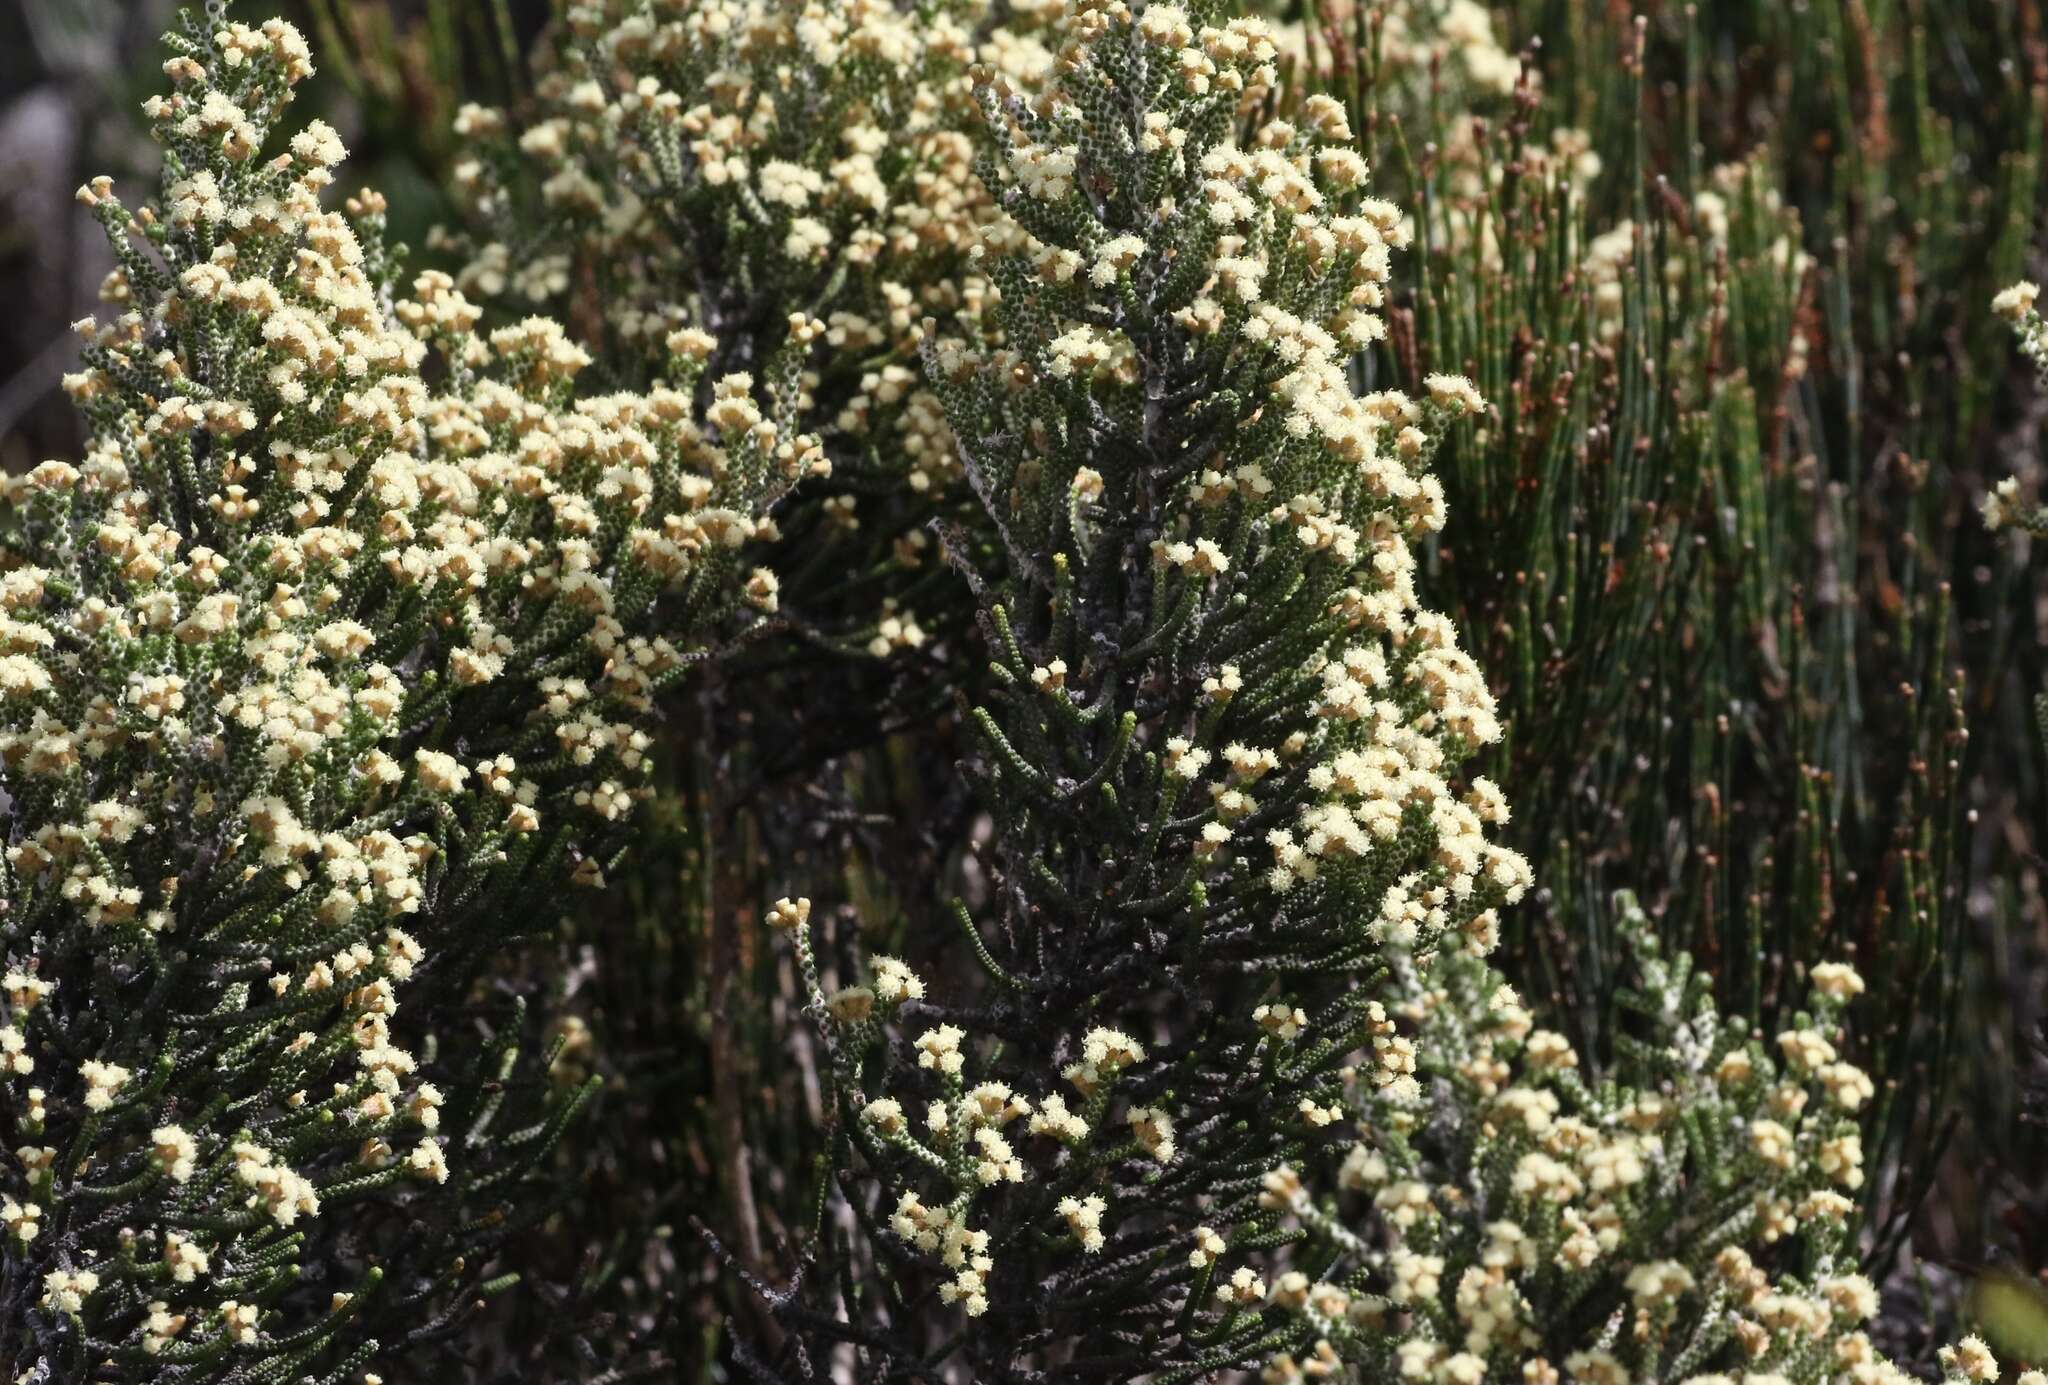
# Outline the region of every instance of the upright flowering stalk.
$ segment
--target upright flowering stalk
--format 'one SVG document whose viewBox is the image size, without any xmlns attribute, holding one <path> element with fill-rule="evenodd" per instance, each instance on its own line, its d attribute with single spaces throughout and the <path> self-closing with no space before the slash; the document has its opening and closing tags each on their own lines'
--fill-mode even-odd
<svg viewBox="0 0 2048 1385">
<path fill-rule="evenodd" d="M 103 290 L 120 315 L 86 334 L 85 368 L 67 382 L 93 428 L 81 463 L 49 462 L 9 483 L 0 522 L 0 758 L 6 796 L 0 892 L 0 1369 L 25 1379 L 358 1379 L 382 1351 L 405 1360 L 480 1303 L 499 1241 L 550 1205 L 530 1171 L 550 1152 L 585 1090 L 550 1103 L 509 1083 L 521 1036 L 515 1022 L 487 1041 L 454 1010 L 505 944 L 553 923 L 552 891 L 596 882 L 641 789 L 649 700 L 686 660 L 666 635 L 724 619 L 744 599 L 737 550 L 815 447 L 788 425 L 798 391 L 793 347 L 692 397 L 709 347 L 679 347 L 670 386 L 574 401 L 572 381 L 588 357 L 543 318 L 478 335 L 478 312 L 444 275 L 425 274 L 394 304 L 374 193 L 350 201 L 356 222 L 319 205 L 341 145 L 318 121 L 269 154 L 270 131 L 311 62 L 291 25 L 228 23 L 213 6 L 169 38 L 172 91 L 147 105 L 164 158 L 161 198 L 131 212 L 103 178 L 79 193 L 108 231 L 120 264 Z M 801 344 L 821 329 L 801 318 L 788 331 Z"/>
<path fill-rule="evenodd" d="M 971 770 L 994 823 L 987 910 L 957 919 L 988 980 L 980 995 L 944 997 L 888 960 L 869 985 L 812 1000 L 831 1034 L 841 1146 L 838 1183 L 865 1235 L 851 1254 L 880 1285 L 846 1304 L 852 1323 L 792 1296 L 781 1311 L 800 1339 L 860 1341 L 863 1378 L 878 1378 L 944 1341 L 976 1380 L 1019 1380 L 1054 1364 L 1070 1379 L 1182 1378 L 1262 1359 L 1301 1333 L 1299 1319 L 1267 1306 L 1262 1271 L 1282 1233 L 1260 1178 L 1339 1137 L 1345 1070 L 1386 1026 L 1366 987 L 1387 948 L 1487 950 L 1498 907 L 1526 888 L 1526 866 L 1485 834 L 1508 810 L 1492 784 L 1458 779 L 1459 762 L 1498 734 L 1487 689 L 1447 620 L 1419 606 L 1410 542 L 1442 524 L 1441 494 L 1425 468 L 1447 423 L 1488 407 L 1466 380 L 1434 377 L 1427 400 L 1361 389 L 1358 353 L 1376 340 L 1401 214 L 1365 194 L 1366 171 L 1335 101 L 1310 100 L 1301 123 L 1244 124 L 1274 82 L 1274 47 L 1261 20 L 1087 3 L 1065 15 L 1055 80 L 1028 99 L 987 73 L 983 175 L 999 208 L 974 253 L 998 291 L 988 312 L 927 326 L 926 365 L 947 410 L 996 560 L 978 572 L 965 533 L 947 540 L 978 594 L 997 695 L 971 713 L 980 744 Z"/>
</svg>

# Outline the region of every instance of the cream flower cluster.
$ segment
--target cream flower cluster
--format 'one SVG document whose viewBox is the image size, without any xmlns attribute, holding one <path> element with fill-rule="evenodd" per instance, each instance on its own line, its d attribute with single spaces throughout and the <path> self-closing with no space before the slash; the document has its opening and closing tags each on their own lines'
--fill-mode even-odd
<svg viewBox="0 0 2048 1385">
<path fill-rule="evenodd" d="M 1034 1099 L 998 1080 L 967 1085 L 966 1034 L 955 1026 L 942 1024 L 923 1030 L 914 1041 L 915 1066 L 936 1078 L 939 1097 L 926 1103 L 922 1134 L 915 1132 L 905 1102 L 893 1096 L 852 1096 L 857 1141 L 877 1165 L 897 1171 L 887 1186 L 895 1208 L 891 1231 L 910 1248 L 932 1255 L 948 1276 L 938 1288 L 942 1300 L 974 1318 L 988 1310 L 988 1277 L 997 1267 L 988 1232 L 970 1224 L 982 1191 L 1041 1179 L 1064 1164 L 1062 1150 L 1083 1145 L 1104 1122 L 1116 1074 L 1145 1060 L 1143 1045 L 1120 1031 L 1099 1027 L 1087 1032 L 1064 1076 L 1084 1104 L 1081 1113 L 1070 1109 L 1066 1093 L 1054 1090 Z M 840 989 L 838 998 L 858 990 L 869 1002 L 853 1009 L 827 1001 L 817 1008 L 838 1022 L 845 1056 L 853 1060 L 884 1042 L 881 1025 L 903 1001 L 923 996 L 923 983 L 897 959 L 877 958 L 875 985 Z M 1103 1250 L 1108 1200 L 1093 1193 L 1061 1196 L 1052 1210 L 1076 1246 L 1088 1254 Z M 1173 1115 L 1160 1107 L 1132 1106 L 1124 1116 L 1132 1143 L 1161 1165 L 1172 1161 L 1176 1151 Z M 808 922 L 794 924 L 800 956 L 810 959 Z"/>
<path fill-rule="evenodd" d="M 1660 954 L 1644 917 L 1624 898 L 1622 927 L 1636 958 L 1638 1010 L 1650 1020 L 1597 1090 L 1582 1079 L 1571 1043 L 1535 1024 L 1514 993 L 1478 960 L 1453 955 L 1426 972 L 1403 962 L 1388 1015 L 1416 1037 L 1416 1073 L 1355 1086 L 1351 1107 L 1360 1134 L 1334 1180 L 1359 1245 L 1385 1240 L 1385 1261 L 1346 1312 L 1303 1322 L 1296 1347 L 1267 1370 L 1275 1383 L 1313 1378 L 1319 1352 L 1433 1385 L 1572 1380 L 1604 1385 L 1657 1375 L 1682 1358 L 1700 1383 L 1770 1373 L 1789 1381 L 1904 1382 L 1862 1329 L 1878 1308 L 1875 1288 L 1854 1270 L 1853 1191 L 1862 1181 L 1856 1113 L 1869 1097 L 1869 1079 L 1840 1057 L 1842 1012 L 1862 981 L 1842 963 L 1815 967 L 1808 1010 L 1769 1043 L 1716 1013 L 1697 976 Z M 1543 1353 L 1568 1306 L 1627 1325 L 1553 1361 Z M 1811 1276 L 1767 1273 L 1777 1242 L 1803 1240 Z M 1278 1203 L 1318 1236 L 1325 1213 L 1302 1191 Z M 1448 1144 L 1415 1139 L 1436 1113 L 1450 1112 L 1460 1134 Z M 1703 1374 L 1725 1364 L 1734 1377 Z"/>
<path fill-rule="evenodd" d="M 817 312 L 826 326 L 806 359 L 806 425 L 826 436 L 838 466 L 882 469 L 911 501 L 958 479 L 953 437 L 914 360 L 919 320 L 979 303 L 988 286 L 963 260 L 989 210 L 963 117 L 971 107 L 967 71 L 978 62 L 1035 83 L 1054 58 L 1025 14 L 987 33 L 982 0 L 953 0 L 912 10 L 864 0 L 587 0 L 569 7 L 558 64 L 536 84 L 540 114 L 520 130 L 499 110 L 465 107 L 456 129 L 477 146 L 454 170 L 472 222 L 460 287 L 481 301 L 551 306 L 589 275 L 605 298 L 607 336 L 629 363 L 659 371 L 678 333 L 730 333 L 722 324 L 761 320 L 770 330 L 727 351 L 758 356 L 773 348 L 781 314 L 758 315 L 761 300 Z M 882 514 L 856 540 L 852 501 L 876 493 L 814 486 L 820 500 L 846 502 L 827 532 L 850 544 L 887 535 L 895 563 L 921 563 L 902 517 Z"/>
<path fill-rule="evenodd" d="M 1117 1075 L 1146 1061 L 1144 1045 L 1121 1031 L 1099 1025 L 1080 1037 L 1063 1077 L 1082 1110 L 1070 1108 L 1068 1091 L 1052 1090 L 1033 1098 L 1000 1081 L 968 1082 L 967 1035 L 955 1025 L 941 1024 L 920 1030 L 910 1048 L 938 1098 L 925 1102 L 922 1121 L 913 1121 L 906 1098 L 851 1094 L 856 1142 L 877 1165 L 895 1171 L 888 1187 L 891 1232 L 910 1249 L 929 1255 L 941 1272 L 939 1298 L 973 1318 L 987 1312 L 989 1279 L 998 1262 L 988 1233 L 972 1224 L 983 1191 L 1039 1181 L 1067 1165 L 1065 1150 L 1082 1146 L 1105 1124 Z M 842 1063 L 854 1064 L 887 1041 L 883 1026 L 902 1005 L 925 996 L 923 980 L 896 958 L 877 957 L 872 982 L 813 997 L 817 1010 L 837 1023 Z M 1100 1192 L 1061 1195 L 1049 1210 L 1081 1252 L 1094 1255 L 1104 1248 L 1110 1203 Z M 1122 1118 L 1131 1145 L 1159 1164 L 1171 1163 L 1176 1153 L 1174 1117 L 1166 1108 L 1133 1105 Z M 809 975 L 814 975 L 808 917 L 787 924 Z"/>
</svg>

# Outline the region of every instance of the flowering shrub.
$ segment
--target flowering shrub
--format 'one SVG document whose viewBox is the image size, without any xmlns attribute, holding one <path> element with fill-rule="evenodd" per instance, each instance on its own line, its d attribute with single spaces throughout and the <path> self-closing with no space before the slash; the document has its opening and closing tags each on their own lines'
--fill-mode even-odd
<svg viewBox="0 0 2048 1385">
<path fill-rule="evenodd" d="M 1274 79 L 1275 46 L 1262 23 L 1155 7 L 1076 9 L 1056 81 L 1027 95 L 998 78 L 981 88 L 991 196 L 1002 209 L 974 255 L 998 289 L 985 315 L 928 328 L 926 359 L 1000 555 L 993 576 L 974 570 L 996 694 L 970 715 L 981 746 L 973 770 L 993 825 L 989 919 L 955 908 L 983 978 L 971 995 L 945 994 L 893 956 L 828 994 L 810 935 L 811 901 L 784 899 L 768 921 L 792 933 L 832 1066 L 838 1196 L 808 1281 L 770 1292 L 787 1363 L 830 1359 L 844 1378 L 879 1379 L 927 1356 L 932 1339 L 974 1379 L 1045 1368 L 1068 1378 L 1191 1379 L 1251 1366 L 1278 1382 L 1360 1369 L 1472 1385 L 1492 1374 L 1554 1379 L 1897 1376 L 1859 1328 L 1877 1306 L 1851 1236 L 1871 1078 L 1839 1056 L 1838 1009 L 1862 981 L 1845 966 L 1817 968 L 1812 1009 L 1778 1039 L 1785 1077 L 1740 1020 L 1723 1025 L 1685 964 L 1665 965 L 1639 912 L 1625 916 L 1642 961 L 1650 1033 L 1623 1035 L 1625 1062 L 1594 1091 L 1569 1040 L 1541 1031 L 1480 960 L 1528 877 L 1519 856 L 1486 840 L 1507 802 L 1485 779 L 1454 786 L 1459 761 L 1498 737 L 1491 698 L 1447 620 L 1418 606 L 1409 542 L 1442 527 L 1443 495 L 1425 469 L 1452 424 L 1492 418 L 1470 380 L 1436 374 L 1423 401 L 1356 389 L 1344 359 L 1376 343 L 1401 215 L 1367 195 L 1341 104 L 1311 97 L 1293 122 L 1240 123 Z M 1319 1167 L 1368 1205 L 1315 1200 L 1302 1172 Z"/>
<path fill-rule="evenodd" d="M 164 154 L 161 198 L 131 212 L 103 178 L 82 191 L 120 260 L 103 291 L 120 316 L 86 333 L 85 368 L 66 382 L 95 430 L 81 463 L 49 462 L 9 484 L 4 515 L 4 709 L 0 745 L 7 789 L 4 1052 L 0 1360 L 73 1378 L 354 1378 L 379 1350 L 446 1337 L 488 1280 L 493 1248 L 550 1203 L 529 1179 L 588 1091 L 506 1093 L 523 1035 L 515 1022 L 484 1038 L 459 1017 L 479 971 L 518 938 L 549 927 L 555 886 L 597 883 L 641 794 L 652 702 L 688 661 L 674 640 L 773 599 L 773 582 L 735 567 L 765 505 L 807 467 L 814 445 L 788 424 L 798 391 L 794 355 L 822 326 L 796 318 L 786 348 L 696 394 L 713 342 L 685 335 L 646 393 L 573 396 L 586 355 L 545 318 L 479 331 L 479 312 L 444 274 L 425 273 L 395 302 L 374 193 L 350 200 L 352 220 L 318 203 L 342 148 L 318 121 L 267 154 L 278 117 L 312 64 L 294 28 L 187 21 L 169 37 L 171 90 L 147 110 Z"/>
</svg>

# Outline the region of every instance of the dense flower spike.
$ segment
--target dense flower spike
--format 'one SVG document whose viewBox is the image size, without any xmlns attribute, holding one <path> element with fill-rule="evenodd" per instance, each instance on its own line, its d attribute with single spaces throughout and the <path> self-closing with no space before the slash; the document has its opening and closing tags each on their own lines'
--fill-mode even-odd
<svg viewBox="0 0 2048 1385">
<path fill-rule="evenodd" d="M 79 191 L 114 243 L 110 322 L 81 324 L 86 365 L 65 383 L 94 429 L 88 454 L 10 479 L 0 520 L 5 698 L 0 737 L 8 800 L 0 945 L 8 971 L 0 1113 L 15 1149 L 0 1160 L 9 1235 L 0 1247 L 0 1357 L 11 1374 L 87 1358 L 130 1380 L 175 1362 L 186 1378 L 279 1379 L 365 1365 L 382 1322 L 392 1343 L 474 1294 L 494 1246 L 546 1204 L 526 1178 L 587 1091 L 515 1101 L 520 1134 L 491 1132 L 521 1036 L 516 1021 L 485 1047 L 447 1021 L 486 960 L 554 921 L 547 894 L 566 882 L 597 885 L 645 777 L 652 698 L 686 667 L 685 637 L 740 609 L 744 547 L 815 447 L 790 422 L 800 390 L 794 347 L 716 380 L 700 408 L 693 357 L 644 394 L 573 395 L 586 354 L 543 317 L 482 331 L 479 312 L 447 276 L 425 272 L 395 301 L 374 192 L 322 208 L 341 145 L 317 120 L 270 153 L 273 129 L 310 59 L 291 25 L 187 21 L 169 38 L 171 90 L 146 107 L 164 156 L 161 198 L 131 211 L 104 178 Z"/>
</svg>

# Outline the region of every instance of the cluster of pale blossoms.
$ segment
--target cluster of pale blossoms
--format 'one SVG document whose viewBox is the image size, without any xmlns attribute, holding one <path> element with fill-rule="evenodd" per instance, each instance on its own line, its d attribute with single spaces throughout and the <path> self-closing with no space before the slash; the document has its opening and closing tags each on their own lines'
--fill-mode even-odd
<svg viewBox="0 0 2048 1385">
<path fill-rule="evenodd" d="M 1502 44 L 1489 8 L 1478 0 L 1399 0 L 1370 7 L 1375 24 L 1374 51 L 1382 100 L 1423 101 L 1432 83 L 1439 88 L 1464 83 L 1467 103 L 1475 108 L 1513 91 L 1524 75 L 1520 58 Z M 1360 5 L 1353 0 L 1336 0 L 1319 8 L 1312 19 L 1293 19 L 1272 25 L 1273 42 L 1302 71 L 1316 70 L 1323 77 L 1332 75 L 1333 55 L 1326 37 L 1308 32 L 1311 22 L 1321 31 L 1351 33 L 1358 25 Z"/>
<path fill-rule="evenodd" d="M 499 110 L 466 106 L 456 128 L 482 146 L 453 170 L 477 231 L 464 244 L 460 286 L 483 301 L 550 304 L 567 292 L 575 265 L 589 265 L 606 285 L 608 332 L 627 350 L 659 358 L 669 334 L 711 326 L 766 289 L 791 306 L 815 306 L 826 326 L 805 376 L 807 423 L 853 455 L 881 461 L 916 495 L 958 478 L 956 451 L 943 412 L 914 359 L 919 322 L 929 313 L 976 312 L 989 287 L 963 261 L 990 204 L 973 168 L 974 144 L 960 117 L 972 107 L 968 71 L 979 63 L 1029 85 L 1043 82 L 1055 59 L 1024 13 L 990 29 L 979 0 L 959 0 L 911 13 L 889 5 L 801 0 L 688 0 L 656 7 L 585 4 L 570 7 L 560 65 L 540 77 L 535 94 L 545 115 L 517 130 Z M 534 247 L 517 189 L 501 179 L 508 165 L 533 174 L 546 229 Z M 829 496 L 827 518 L 845 532 L 859 527 L 853 493 Z M 924 545 L 905 537 L 893 551 L 898 564 L 919 566 Z M 703 237 L 674 235 L 674 208 L 685 208 Z M 707 275 L 732 297 L 733 310 L 698 293 Z M 815 92 L 857 91 L 852 101 L 815 103 Z M 515 157 L 491 158 L 493 144 Z"/>
<path fill-rule="evenodd" d="M 1116 1075 L 1146 1060 L 1143 1045 L 1120 1031 L 1098 1026 L 1081 1039 L 1081 1057 L 1062 1074 L 1080 1108 L 1069 1106 L 1069 1093 L 1054 1089 L 1034 1098 L 995 1080 L 967 1086 L 963 1030 L 944 1024 L 924 1030 L 914 1041 L 918 1067 L 937 1076 L 940 1096 L 926 1104 L 922 1120 L 915 1122 L 902 1101 L 889 1096 L 857 1097 L 856 1138 L 879 1166 L 902 1165 L 920 1174 L 891 1189 L 891 1230 L 908 1245 L 937 1256 L 950 1276 L 939 1286 L 940 1299 L 978 1317 L 988 1309 L 988 1277 L 995 1265 L 988 1233 L 970 1227 L 976 1193 L 998 1185 L 1023 1183 L 1050 1170 L 1059 1150 L 1080 1148 L 1105 1121 Z M 923 983 L 894 959 L 878 958 L 874 985 L 844 989 L 822 1005 L 841 1021 L 855 1046 L 877 1041 L 875 1021 L 887 1017 L 902 1000 L 923 995 Z M 1100 1253 L 1105 1243 L 1101 1224 L 1109 1203 L 1097 1193 L 1061 1197 L 1054 1210 L 1066 1235 L 1083 1253 Z M 1173 1117 L 1157 1107 L 1133 1106 L 1122 1118 L 1126 1136 L 1158 1163 L 1169 1163 L 1175 1154 Z M 845 1003 L 850 990 L 861 997 L 854 1007 Z M 1035 1154 L 1038 1171 L 1026 1162 L 1025 1154 Z M 909 1155 L 907 1165 L 887 1155 Z"/>
<path fill-rule="evenodd" d="M 1840 1012 L 1864 986 L 1853 969 L 1833 962 L 1813 969 L 1811 1009 L 1767 1046 L 1680 989 L 1673 970 L 1638 940 L 1645 990 L 1666 1020 L 1645 1046 L 1656 1066 L 1592 1088 L 1579 1078 L 1579 1057 L 1564 1036 L 1538 1027 L 1514 991 L 1475 958 L 1448 957 L 1425 969 L 1403 961 L 1382 1030 L 1412 1033 L 1412 1044 L 1375 1037 L 1375 1062 L 1359 1070 L 1349 1105 L 1359 1134 L 1336 1174 L 1362 1241 L 1329 1223 L 1329 1213 L 1292 1167 L 1267 1176 L 1266 1205 L 1342 1249 L 1383 1242 L 1370 1293 L 1310 1286 L 1337 1306 L 1303 1320 L 1310 1354 L 1277 1357 L 1265 1375 L 1275 1385 L 1319 1376 L 1319 1360 L 1386 1360 L 1404 1379 L 1431 1385 L 1570 1380 L 1617 1385 L 1704 1342 L 1725 1310 L 1749 1377 L 1778 1371 L 1788 1379 L 1844 1378 L 1870 1385 L 1902 1385 L 1907 1377 L 1877 1352 L 1862 1327 L 1878 1309 L 1876 1289 L 1854 1269 L 1853 1242 L 1844 1236 L 1863 1177 L 1858 1117 L 1874 1095 L 1869 1076 L 1839 1056 Z M 1539 1354 L 1555 1319 L 1589 1293 L 1612 1295 L 1615 1319 L 1633 1326 L 1553 1361 Z M 1755 1261 L 1786 1237 L 1804 1237 L 1815 1250 L 1812 1277 L 1767 1274 Z M 1464 1132 L 1453 1160 L 1426 1153 L 1409 1139 L 1447 1109 Z M 1673 1236 L 1672 1205 L 1718 1209 L 1706 1235 Z M 1645 925 L 1631 912 L 1632 938 Z"/>
</svg>

